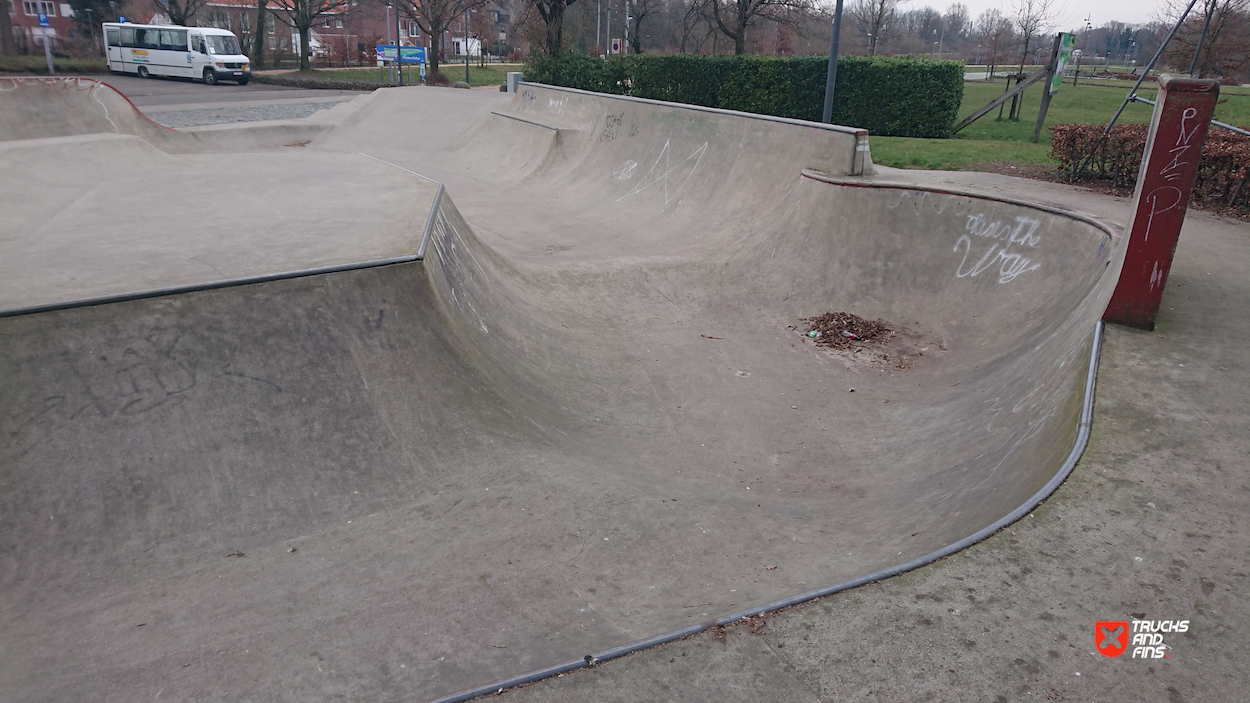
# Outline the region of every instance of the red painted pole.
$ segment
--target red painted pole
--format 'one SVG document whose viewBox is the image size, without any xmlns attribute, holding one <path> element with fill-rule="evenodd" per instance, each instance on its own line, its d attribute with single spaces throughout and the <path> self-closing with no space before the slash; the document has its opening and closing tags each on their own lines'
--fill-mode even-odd
<svg viewBox="0 0 1250 703">
<path fill-rule="evenodd" d="M 1163 291 L 1173 258 L 1195 178 L 1204 140 L 1219 93 L 1219 83 L 1214 80 L 1199 80 L 1165 74 L 1159 79 L 1160 88 L 1148 135 L 1134 199 L 1134 212 L 1127 229 L 1129 236 L 1125 259 L 1118 283 L 1104 316 L 1106 322 L 1153 330 Z"/>
</svg>

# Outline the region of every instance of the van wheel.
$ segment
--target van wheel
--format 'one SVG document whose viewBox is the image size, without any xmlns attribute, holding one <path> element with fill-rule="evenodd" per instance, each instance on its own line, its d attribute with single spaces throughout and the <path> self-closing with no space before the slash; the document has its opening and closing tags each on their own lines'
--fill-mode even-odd
<svg viewBox="0 0 1250 703">
<path fill-rule="evenodd" d="M 237 84 L 241 86 L 244 86 L 248 84 L 249 80 L 248 78 L 242 78 L 237 80 Z"/>
<path fill-rule="evenodd" d="M 211 85 L 217 85 L 217 79 L 216 74 L 214 70 L 210 68 L 205 68 L 203 75 L 203 79 L 206 84 Z"/>
<path fill-rule="evenodd" d="M 151 77 L 149 72 L 147 68 L 143 66 L 139 66 L 137 70 L 138 76 L 141 78 L 146 79 Z"/>
</svg>

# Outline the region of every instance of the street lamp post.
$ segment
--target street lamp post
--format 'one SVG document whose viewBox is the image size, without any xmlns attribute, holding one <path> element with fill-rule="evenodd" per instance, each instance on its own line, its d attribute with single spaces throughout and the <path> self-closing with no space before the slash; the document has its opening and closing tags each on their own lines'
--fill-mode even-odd
<svg viewBox="0 0 1250 703">
<path fill-rule="evenodd" d="M 827 71 L 827 76 L 822 118 L 822 123 L 832 124 L 832 115 L 834 95 L 835 94 L 841 23 L 843 7 L 843 0 L 837 0 L 834 15 Z"/>
<path fill-rule="evenodd" d="M 1074 50 L 1073 53 L 1077 59 L 1073 82 L 1073 86 L 1077 85 L 1079 77 L 1081 59 L 1084 53 L 1082 50 Z M 1091 27 L 1089 14 L 1085 21 L 1085 35 L 1084 37 L 1086 48 L 1088 48 L 1088 37 Z"/>
<path fill-rule="evenodd" d="M 100 51 L 100 47 L 96 41 L 94 31 L 94 22 L 92 16 L 95 10 L 89 7 L 84 9 L 88 16 L 89 29 L 91 33 L 91 38 L 93 47 Z"/>
</svg>

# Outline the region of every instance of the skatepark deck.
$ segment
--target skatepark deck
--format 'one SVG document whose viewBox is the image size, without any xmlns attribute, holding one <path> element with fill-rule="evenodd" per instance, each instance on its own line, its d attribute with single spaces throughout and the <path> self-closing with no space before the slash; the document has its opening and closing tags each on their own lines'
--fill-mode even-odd
<svg viewBox="0 0 1250 703">
<path fill-rule="evenodd" d="M 114 697 L 430 700 L 595 657 L 936 558 L 1036 503 L 1071 467 L 1083 443 L 1099 320 L 1117 277 L 1123 249 L 1114 229 L 1090 216 L 1005 198 L 874 178 L 863 131 L 526 85 L 515 96 L 419 88 L 377 91 L 314 121 L 171 131 L 149 125 L 101 84 L 11 81 L 0 114 L 0 192 L 17 193 L 0 230 L 0 391 L 6 399 L 0 467 L 4 571 L 0 690 L 14 701 Z M 903 332 L 889 356 L 832 352 L 804 337 L 803 320 L 835 309 L 889 322 Z M 51 110 L 59 116 L 41 127 L 28 121 Z"/>
</svg>

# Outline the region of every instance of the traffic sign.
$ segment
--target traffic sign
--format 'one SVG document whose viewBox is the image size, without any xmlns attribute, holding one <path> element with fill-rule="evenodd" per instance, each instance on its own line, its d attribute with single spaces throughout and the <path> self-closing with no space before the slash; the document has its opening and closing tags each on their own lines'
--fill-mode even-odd
<svg viewBox="0 0 1250 703">
<path fill-rule="evenodd" d="M 39 13 L 38 18 L 39 26 L 44 27 L 49 27 L 49 21 L 48 17 L 46 13 Z"/>
</svg>

